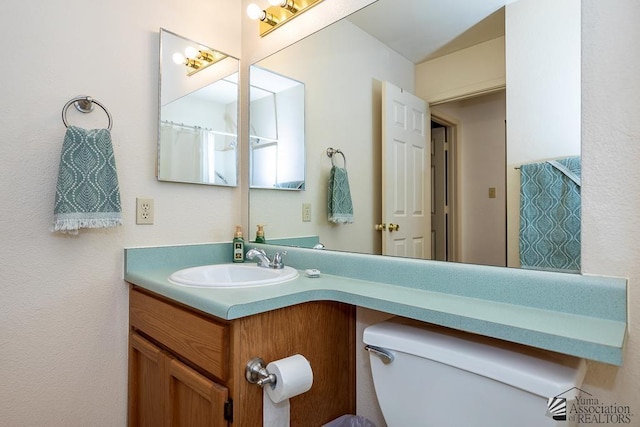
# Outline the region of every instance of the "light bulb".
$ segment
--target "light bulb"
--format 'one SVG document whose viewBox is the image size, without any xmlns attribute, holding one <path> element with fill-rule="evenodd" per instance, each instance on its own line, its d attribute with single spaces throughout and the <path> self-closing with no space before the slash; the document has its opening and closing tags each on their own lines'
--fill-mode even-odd
<svg viewBox="0 0 640 427">
<path fill-rule="evenodd" d="M 185 64 L 185 57 L 180 53 L 177 52 L 173 54 L 172 58 L 174 63 L 179 64 Z"/>
<path fill-rule="evenodd" d="M 295 0 L 268 0 L 269 4 L 273 6 L 278 6 L 287 10 L 293 14 L 297 13 L 299 10 L 299 6 L 300 5 L 296 4 Z"/>
<path fill-rule="evenodd" d="M 264 12 L 257 4 L 253 3 L 252 3 L 248 5 L 247 10 L 247 15 L 248 15 L 250 19 L 254 20 L 261 19 L 264 13 Z"/>
<path fill-rule="evenodd" d="M 198 56 L 198 50 L 195 48 L 191 46 L 190 46 L 185 49 L 185 55 L 187 58 L 194 59 Z"/>
</svg>

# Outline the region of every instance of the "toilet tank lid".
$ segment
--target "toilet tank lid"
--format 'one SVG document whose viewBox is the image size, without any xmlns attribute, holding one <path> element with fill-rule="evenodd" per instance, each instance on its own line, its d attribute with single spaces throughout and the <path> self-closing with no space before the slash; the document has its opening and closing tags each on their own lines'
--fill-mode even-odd
<svg viewBox="0 0 640 427">
<path fill-rule="evenodd" d="M 540 396 L 546 398 L 554 397 L 581 385 L 586 372 L 586 363 L 583 359 L 550 352 L 491 338 L 450 329 L 431 326 L 420 322 L 397 318 L 369 326 L 364 330 L 363 341 L 367 344 L 428 359 L 493 379 Z"/>
</svg>

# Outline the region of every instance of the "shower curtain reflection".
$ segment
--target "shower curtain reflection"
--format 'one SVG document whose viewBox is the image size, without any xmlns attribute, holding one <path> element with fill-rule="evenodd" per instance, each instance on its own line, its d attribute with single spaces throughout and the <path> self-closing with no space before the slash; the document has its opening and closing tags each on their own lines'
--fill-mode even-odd
<svg viewBox="0 0 640 427">
<path fill-rule="evenodd" d="M 235 135 L 226 134 L 199 127 L 195 127 L 167 122 L 161 122 L 161 150 L 164 154 L 160 160 L 160 167 L 165 171 L 169 180 L 181 182 L 201 182 L 214 183 L 220 185 L 235 185 Z"/>
</svg>

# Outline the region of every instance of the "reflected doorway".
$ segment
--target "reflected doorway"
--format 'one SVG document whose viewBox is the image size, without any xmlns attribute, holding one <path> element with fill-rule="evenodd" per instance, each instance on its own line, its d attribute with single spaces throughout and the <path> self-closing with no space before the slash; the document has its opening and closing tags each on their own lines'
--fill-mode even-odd
<svg viewBox="0 0 640 427">
<path fill-rule="evenodd" d="M 455 205 L 453 199 L 454 177 L 452 173 L 454 161 L 453 157 L 454 153 L 455 124 L 451 123 L 432 115 L 431 120 L 431 247 L 432 259 L 442 261 L 455 261 L 454 252 L 453 223 L 450 219 L 454 214 Z"/>
<path fill-rule="evenodd" d="M 506 266 L 506 91 L 503 89 L 495 92 L 431 106 L 432 135 L 444 134 L 446 149 L 433 146 L 435 163 L 432 174 L 434 186 L 432 199 L 435 228 L 433 232 L 434 259 L 486 265 Z M 438 158 L 442 159 L 442 166 L 438 166 Z"/>
</svg>

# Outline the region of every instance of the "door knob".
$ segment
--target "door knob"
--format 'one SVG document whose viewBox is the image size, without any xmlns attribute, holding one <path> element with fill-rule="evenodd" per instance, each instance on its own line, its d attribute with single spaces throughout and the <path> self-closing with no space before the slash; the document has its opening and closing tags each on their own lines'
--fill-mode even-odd
<svg viewBox="0 0 640 427">
<path fill-rule="evenodd" d="M 376 224 L 374 228 L 375 228 L 376 231 L 382 231 L 386 230 L 386 224 L 382 223 L 384 224 Z"/>
<path fill-rule="evenodd" d="M 397 224 L 389 223 L 388 228 L 389 232 L 398 231 L 400 226 Z"/>
</svg>

